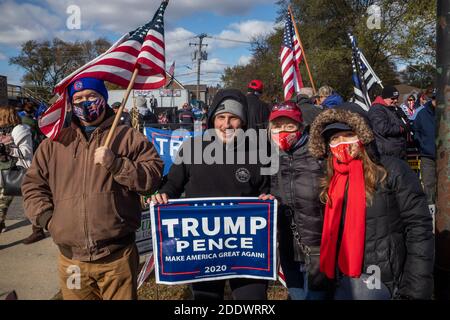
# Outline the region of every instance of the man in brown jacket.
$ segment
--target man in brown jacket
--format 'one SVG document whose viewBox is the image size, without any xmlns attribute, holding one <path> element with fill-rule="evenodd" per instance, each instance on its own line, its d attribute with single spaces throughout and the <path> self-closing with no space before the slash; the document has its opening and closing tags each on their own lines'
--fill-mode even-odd
<svg viewBox="0 0 450 320">
<path fill-rule="evenodd" d="M 63 299 L 137 299 L 138 254 L 135 242 L 135 230 L 140 226 L 141 212 L 139 193 L 151 193 L 159 187 L 163 164 L 153 146 L 146 137 L 134 129 L 123 125 L 118 126 L 113 136 L 110 148 L 103 147 L 114 118 L 114 113 L 107 104 L 108 94 L 103 81 L 92 78 L 83 78 L 72 83 L 68 89 L 71 104 L 68 111 L 71 122 L 54 141 L 47 139 L 43 141 L 37 150 L 31 166 L 24 177 L 22 188 L 25 210 L 33 225 L 40 226 L 49 231 L 60 252 L 58 269 Z"/>
</svg>

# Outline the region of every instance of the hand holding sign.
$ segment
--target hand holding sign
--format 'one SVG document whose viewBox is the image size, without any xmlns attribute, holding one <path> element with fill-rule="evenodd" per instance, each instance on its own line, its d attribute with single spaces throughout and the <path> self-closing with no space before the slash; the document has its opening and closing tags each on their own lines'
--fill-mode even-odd
<svg viewBox="0 0 450 320">
<path fill-rule="evenodd" d="M 149 205 L 152 201 L 155 204 L 168 204 L 169 197 L 168 196 L 166 193 L 162 193 L 162 194 L 157 193 L 151 196 L 151 199 L 148 200 Z"/>
<path fill-rule="evenodd" d="M 273 195 L 269 194 L 263 194 L 265 193 L 261 194 L 258 198 L 260 200 L 275 200 L 275 197 Z"/>
</svg>

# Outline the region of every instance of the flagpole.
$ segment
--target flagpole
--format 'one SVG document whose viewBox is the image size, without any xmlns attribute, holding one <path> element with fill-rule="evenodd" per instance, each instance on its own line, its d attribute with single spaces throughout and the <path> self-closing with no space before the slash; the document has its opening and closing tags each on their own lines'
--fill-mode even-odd
<svg viewBox="0 0 450 320">
<path fill-rule="evenodd" d="M 129 97 L 130 93 L 133 88 L 136 78 L 138 74 L 139 70 L 138 68 L 135 68 L 133 73 L 126 91 L 122 100 L 121 105 L 116 114 L 115 117 L 114 121 L 108 134 L 106 141 L 104 145 L 105 147 L 109 148 L 112 137 L 119 123 L 121 115 L 124 109 Z"/>
<path fill-rule="evenodd" d="M 305 63 L 309 77 L 313 90 L 315 96 L 316 93 L 316 89 L 315 86 L 310 69 L 307 61 L 306 54 L 303 47 L 298 31 L 297 27 L 291 8 L 290 4 L 288 7 L 288 8 L 293 24 L 297 39 L 298 39 L 300 47 L 301 48 Z"/>
</svg>

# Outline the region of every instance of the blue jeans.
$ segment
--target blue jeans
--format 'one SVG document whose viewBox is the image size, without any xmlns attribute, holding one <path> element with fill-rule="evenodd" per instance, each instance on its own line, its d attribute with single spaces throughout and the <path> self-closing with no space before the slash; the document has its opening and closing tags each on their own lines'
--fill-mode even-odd
<svg viewBox="0 0 450 320">
<path fill-rule="evenodd" d="M 304 265 L 305 264 L 288 259 L 281 254 L 280 259 L 281 266 L 286 279 L 286 283 L 291 300 L 325 300 L 327 295 L 327 291 L 320 291 L 310 290 L 308 287 L 308 274 L 304 269 Z"/>
<path fill-rule="evenodd" d="M 380 288 L 376 288 L 370 289 L 365 281 L 368 279 L 368 275 L 362 274 L 360 278 L 352 278 L 345 276 L 343 276 L 337 280 L 336 285 L 334 296 L 334 300 L 391 300 L 391 295 L 390 291 L 381 281 Z"/>
</svg>

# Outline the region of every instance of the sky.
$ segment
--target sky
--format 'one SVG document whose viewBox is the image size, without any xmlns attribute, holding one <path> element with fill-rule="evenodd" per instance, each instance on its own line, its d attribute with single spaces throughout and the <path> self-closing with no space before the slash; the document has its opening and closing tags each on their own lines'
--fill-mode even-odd
<svg viewBox="0 0 450 320">
<path fill-rule="evenodd" d="M 201 82 L 210 85 L 220 84 L 221 75 L 225 67 L 248 63 L 251 55 L 250 44 L 220 40 L 214 38 L 249 41 L 253 38 L 273 32 L 278 9 L 275 1 L 263 0 L 170 0 L 165 16 L 166 62 L 167 70 L 174 60 L 176 63 L 175 76 L 182 84 L 196 84 L 196 66 L 191 56 L 196 47 L 190 47 L 189 43 L 198 42 L 197 34 L 205 33 L 212 37 L 204 39 L 209 60 L 202 62 Z M 100 37 L 104 37 L 113 43 L 126 33 L 149 21 L 160 4 L 160 0 L 39 0 L 18 1 L 14 0 L 0 0 L 0 11 L 2 15 L 0 22 L 0 75 L 8 76 L 8 83 L 20 85 L 23 71 L 20 67 L 9 65 L 9 58 L 18 55 L 22 43 L 28 40 L 50 40 L 57 37 L 65 41 L 94 40 Z M 73 4 L 80 13 L 81 22 L 80 29 L 71 30 L 67 26 L 67 21 L 71 22 Z"/>
</svg>

